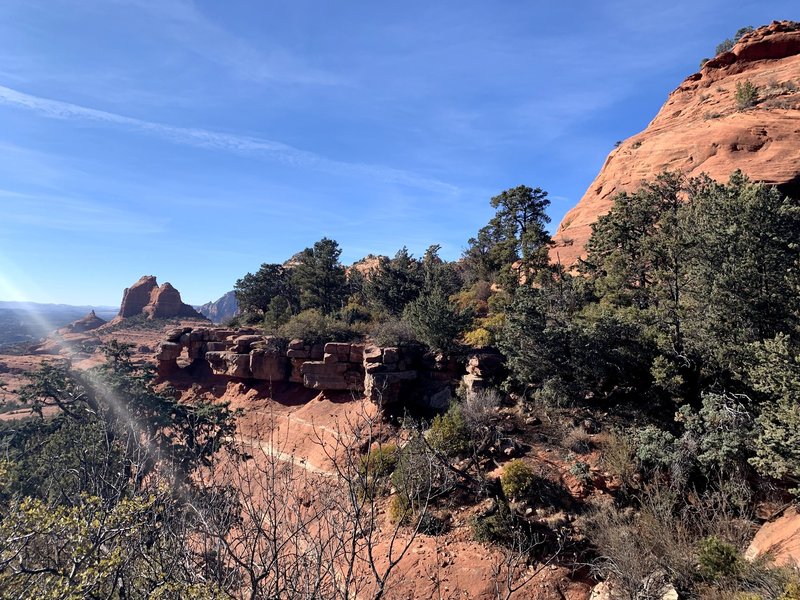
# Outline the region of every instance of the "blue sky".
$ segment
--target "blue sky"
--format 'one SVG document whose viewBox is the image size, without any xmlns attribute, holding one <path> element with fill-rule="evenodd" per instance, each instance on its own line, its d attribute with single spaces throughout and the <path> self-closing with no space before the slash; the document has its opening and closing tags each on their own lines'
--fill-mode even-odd
<svg viewBox="0 0 800 600">
<path fill-rule="evenodd" d="M 739 27 L 799 16 L 795 1 L 674 0 L 667 3 L 616 0 L 559 2 L 521 1 L 361 2 L 242 0 L 4 0 L 0 5 L 0 299 L 81 304 L 118 304 L 123 288 L 147 273 L 174 284 L 190 303 L 205 303 L 231 289 L 236 279 L 264 262 L 280 262 L 324 236 L 339 240 L 346 263 L 370 253 L 392 254 L 404 244 L 416 255 L 438 242 L 446 259 L 457 259 L 469 238 L 491 217 L 490 196 L 522 183 L 550 192 L 553 227 L 584 192 L 615 142 L 644 129 L 671 91 Z"/>
</svg>

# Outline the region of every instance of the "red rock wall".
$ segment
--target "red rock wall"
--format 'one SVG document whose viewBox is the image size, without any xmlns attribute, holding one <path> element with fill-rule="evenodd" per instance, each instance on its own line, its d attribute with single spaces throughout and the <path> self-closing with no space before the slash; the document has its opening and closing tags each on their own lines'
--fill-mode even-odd
<svg viewBox="0 0 800 600">
<path fill-rule="evenodd" d="M 623 191 L 633 191 L 645 180 L 652 180 L 663 170 L 680 171 L 691 177 L 705 173 L 717 180 L 726 181 L 733 171 L 740 169 L 753 180 L 777 185 L 787 194 L 800 195 L 800 40 L 800 33 L 788 22 L 777 22 L 743 37 L 731 52 L 723 54 L 705 64 L 701 71 L 687 78 L 668 98 L 666 103 L 644 131 L 626 140 L 610 153 L 597 177 L 576 206 L 566 214 L 554 236 L 556 244 L 551 253 L 551 259 L 571 267 L 584 253 L 584 247 L 591 234 L 591 226 L 599 216 L 610 210 L 615 195 Z M 736 100 L 736 86 L 747 81 L 758 87 L 760 100 L 751 109 L 739 110 Z"/>
</svg>

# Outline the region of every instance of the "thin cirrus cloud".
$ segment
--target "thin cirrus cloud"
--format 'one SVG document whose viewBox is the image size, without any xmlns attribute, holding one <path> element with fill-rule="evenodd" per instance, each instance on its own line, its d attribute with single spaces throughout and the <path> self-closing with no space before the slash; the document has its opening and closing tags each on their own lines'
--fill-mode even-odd
<svg viewBox="0 0 800 600">
<path fill-rule="evenodd" d="M 33 194 L 0 189 L 0 202 L 4 207 L 4 224 L 21 225 L 78 233 L 90 233 L 100 231 L 113 234 L 126 233 L 135 230 L 140 234 L 160 234 L 166 230 L 166 224 L 150 217 L 146 218 L 99 202 L 46 194 Z"/>
<path fill-rule="evenodd" d="M 288 165 L 330 173 L 367 177 L 387 183 L 402 185 L 448 195 L 456 195 L 460 188 L 448 183 L 401 169 L 379 165 L 335 160 L 276 141 L 197 128 L 180 127 L 131 117 L 61 101 L 35 96 L 4 86 L 0 86 L 0 104 L 24 109 L 49 118 L 71 121 L 89 122 L 146 133 L 179 144 L 276 160 Z"/>
</svg>

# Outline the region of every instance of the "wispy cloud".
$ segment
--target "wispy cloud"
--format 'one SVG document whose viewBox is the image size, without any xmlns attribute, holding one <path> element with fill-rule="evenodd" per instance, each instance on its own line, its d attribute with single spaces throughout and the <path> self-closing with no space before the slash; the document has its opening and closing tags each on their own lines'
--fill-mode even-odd
<svg viewBox="0 0 800 600">
<path fill-rule="evenodd" d="M 3 206 L 3 224 L 32 226 L 38 228 L 53 229 L 62 231 L 95 233 L 100 231 L 106 234 L 129 233 L 134 230 L 138 235 L 160 234 L 166 230 L 166 222 L 162 219 L 146 218 L 133 212 L 120 209 L 94 201 L 44 194 L 36 194 L 0 189 L 0 202 Z"/>
<path fill-rule="evenodd" d="M 147 133 L 175 143 L 214 150 L 272 159 L 291 165 L 332 173 L 367 177 L 389 183 L 399 184 L 445 194 L 456 194 L 459 188 L 445 182 L 400 169 L 379 165 L 335 160 L 276 141 L 197 128 L 180 127 L 135 118 L 74 104 L 32 95 L 0 85 L 0 103 L 28 110 L 46 117 L 64 120 L 89 122 Z"/>
</svg>

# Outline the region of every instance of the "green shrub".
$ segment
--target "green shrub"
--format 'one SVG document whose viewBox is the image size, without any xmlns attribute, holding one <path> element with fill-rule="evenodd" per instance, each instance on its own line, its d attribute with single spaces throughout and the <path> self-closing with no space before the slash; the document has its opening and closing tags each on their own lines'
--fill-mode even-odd
<svg viewBox="0 0 800 600">
<path fill-rule="evenodd" d="M 508 463 L 505 467 L 500 479 L 503 492 L 509 499 L 523 499 L 531 495 L 537 478 L 532 468 L 526 463 L 520 459 L 515 459 Z"/>
<path fill-rule="evenodd" d="M 432 456 L 425 441 L 416 435 L 398 452 L 396 465 L 391 476 L 391 482 L 396 491 L 396 495 L 402 499 L 395 502 L 404 502 L 412 513 L 419 513 L 425 508 L 433 497 L 443 494 L 452 488 L 452 474 Z"/>
<path fill-rule="evenodd" d="M 570 468 L 569 471 L 580 483 L 585 485 L 591 482 L 591 474 L 590 465 L 587 463 L 576 459 Z"/>
<path fill-rule="evenodd" d="M 312 344 L 333 341 L 344 342 L 359 338 L 360 333 L 347 324 L 332 317 L 324 315 L 319 309 L 307 309 L 293 316 L 284 324 L 277 328 L 277 334 L 288 339 L 299 339 Z"/>
<path fill-rule="evenodd" d="M 368 323 L 372 321 L 373 317 L 372 313 L 365 307 L 357 303 L 350 302 L 339 311 L 338 315 L 340 320 L 349 325 L 354 325 L 358 323 Z"/>
<path fill-rule="evenodd" d="M 665 469 L 672 465 L 676 458 L 675 439 L 673 435 L 650 424 L 635 434 L 635 456 L 642 467 L 649 469 Z"/>
<path fill-rule="evenodd" d="M 704 577 L 715 580 L 736 575 L 741 569 L 740 559 L 736 547 L 713 536 L 700 540 L 698 547 L 698 562 L 701 572 Z"/>
<path fill-rule="evenodd" d="M 418 338 L 433 350 L 444 352 L 450 352 L 458 347 L 458 340 L 466 330 L 472 320 L 472 310 L 459 310 L 440 290 L 435 290 L 431 293 L 422 295 L 407 306 L 404 312 L 404 317 L 411 325 Z"/>
<path fill-rule="evenodd" d="M 782 595 L 780 596 L 779 600 L 800 600 L 800 582 L 796 581 L 790 581 L 786 586 Z"/>
<path fill-rule="evenodd" d="M 505 505 L 500 504 L 496 511 L 489 515 L 475 518 L 472 522 L 472 531 L 474 539 L 479 542 L 495 544 L 509 548 L 521 554 L 533 554 L 535 550 L 543 544 L 545 540 L 544 531 L 538 531 L 534 525 L 517 516 Z"/>
<path fill-rule="evenodd" d="M 421 516 L 419 522 L 419 531 L 427 535 L 436 536 L 441 535 L 447 532 L 449 528 L 447 522 L 441 518 L 429 512 L 427 512 Z"/>
<path fill-rule="evenodd" d="M 471 450 L 471 435 L 459 404 L 452 404 L 447 412 L 435 417 L 426 435 L 428 441 L 432 448 L 450 457 L 466 454 Z"/>
<path fill-rule="evenodd" d="M 751 107 L 755 105 L 758 99 L 758 88 L 748 80 L 744 82 L 738 82 L 736 85 L 735 98 L 738 110 L 743 110 Z"/>
<path fill-rule="evenodd" d="M 406 346 L 420 343 L 416 334 L 409 323 L 400 319 L 390 319 L 379 324 L 372 330 L 371 335 L 375 344 L 383 347 Z"/>
<path fill-rule="evenodd" d="M 388 443 L 373 449 L 361 457 L 361 466 L 360 471 L 363 477 L 385 477 L 390 475 L 394 470 L 397 464 L 399 451 L 397 445 L 393 443 Z"/>
<path fill-rule="evenodd" d="M 715 53 L 718 55 L 726 52 L 730 52 L 738 41 L 746 34 L 755 30 L 752 26 L 741 27 L 734 35 L 733 38 L 726 39 L 716 46 Z"/>
<path fill-rule="evenodd" d="M 390 522 L 396 524 L 408 524 L 409 521 L 414 512 L 412 508 L 411 503 L 408 497 L 402 493 L 398 493 L 393 495 L 389 504 L 388 513 Z"/>
<path fill-rule="evenodd" d="M 472 531 L 474 539 L 479 542 L 486 543 L 501 543 L 510 537 L 510 527 L 511 523 L 507 508 L 504 508 L 489 516 L 475 518 L 472 522 Z"/>
</svg>

